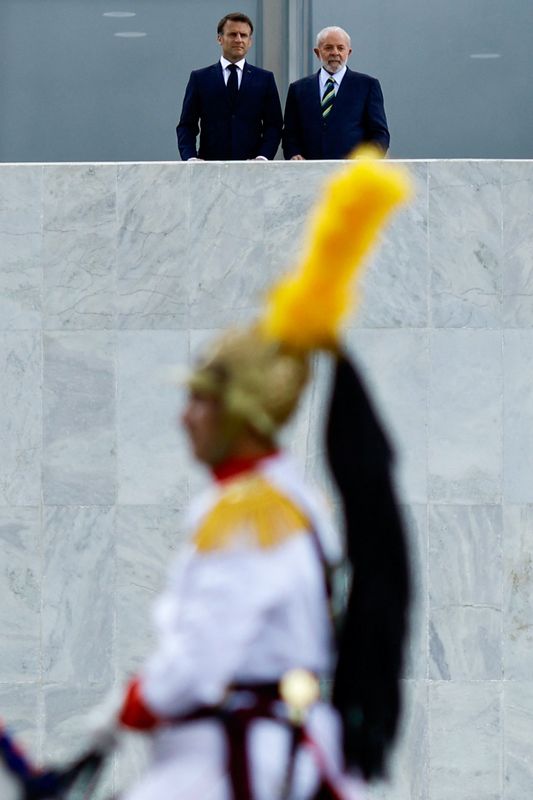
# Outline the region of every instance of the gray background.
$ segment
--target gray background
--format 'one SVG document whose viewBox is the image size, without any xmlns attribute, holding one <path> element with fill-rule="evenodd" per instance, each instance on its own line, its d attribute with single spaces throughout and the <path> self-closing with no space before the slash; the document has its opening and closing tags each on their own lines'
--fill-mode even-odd
<svg viewBox="0 0 533 800">
<path fill-rule="evenodd" d="M 217 60 L 216 22 L 232 6 L 217 0 L 2 0 L 0 7 L 0 161 L 38 161 L 177 160 L 175 128 L 189 71 Z M 251 61 L 274 70 L 283 99 L 288 83 L 315 68 L 312 46 L 313 34 L 325 24 L 339 24 L 352 33 L 354 52 L 349 65 L 377 76 L 382 81 L 392 138 L 391 156 L 402 158 L 530 158 L 533 154 L 533 56 L 533 3 L 529 0 L 450 0 L 444 4 L 441 0 L 338 0 L 333 7 L 322 0 L 239 0 L 238 7 L 251 15 L 257 24 L 256 43 L 249 56 Z M 124 20 L 102 17 L 104 11 L 135 11 L 137 16 Z M 112 35 L 121 31 L 143 31 L 146 37 L 125 39 Z"/>
</svg>

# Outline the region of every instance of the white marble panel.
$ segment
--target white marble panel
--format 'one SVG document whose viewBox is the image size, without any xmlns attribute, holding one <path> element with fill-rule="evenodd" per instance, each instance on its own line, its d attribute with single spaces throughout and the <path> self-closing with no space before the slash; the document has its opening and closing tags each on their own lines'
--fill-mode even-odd
<svg viewBox="0 0 533 800">
<path fill-rule="evenodd" d="M 501 685 L 496 682 L 469 683 L 458 682 L 430 684 L 429 707 L 430 788 L 429 797 L 433 800 L 502 800 L 501 703 Z"/>
<path fill-rule="evenodd" d="M 48 507 L 44 508 L 43 531 L 42 627 L 43 678 L 48 682 L 93 683 L 108 686 L 112 678 L 112 650 L 113 642 L 115 549 L 114 538 L 114 512 L 112 508 L 101 507 Z"/>
<path fill-rule="evenodd" d="M 361 305 L 350 324 L 356 327 L 371 328 L 422 328 L 427 326 L 428 316 L 428 288 L 429 284 L 427 163 L 409 165 L 409 170 L 414 184 L 415 194 L 411 201 L 395 215 L 378 240 L 375 250 L 370 256 L 367 267 L 363 269 L 357 293 L 361 296 Z"/>
<path fill-rule="evenodd" d="M 238 251 L 249 242 L 261 243 L 264 235 L 264 199 L 263 190 L 265 178 L 273 165 L 259 162 L 257 163 L 217 163 L 198 165 L 189 165 L 190 173 L 191 229 L 191 240 L 201 237 L 210 240 L 214 245 L 222 235 L 233 241 L 233 249 Z"/>
<path fill-rule="evenodd" d="M 253 164 L 199 165 L 191 172 L 191 225 L 189 249 L 187 253 L 190 306 L 190 328 L 223 327 L 247 322 L 255 316 L 261 304 L 263 294 L 270 284 L 270 276 L 265 264 L 263 182 L 269 166 L 258 162 Z"/>
<path fill-rule="evenodd" d="M 152 606 L 156 596 L 164 584 L 168 567 L 183 543 L 183 508 L 159 508 L 155 506 L 123 506 L 116 509 L 116 549 L 117 553 L 116 598 L 116 657 L 118 682 L 123 682 L 129 674 L 136 672 L 143 661 L 149 655 L 154 642 L 151 615 Z"/>
<path fill-rule="evenodd" d="M 63 766 L 69 764 L 90 748 L 91 742 L 88 722 L 91 712 L 106 700 L 106 691 L 101 686 L 73 685 L 67 686 L 45 685 L 43 690 L 44 696 L 45 736 L 44 757 L 45 763 Z M 105 763 L 101 774 L 94 789 L 90 793 L 91 800 L 108 800 L 114 788 L 113 759 L 111 755 Z"/>
<path fill-rule="evenodd" d="M 0 330 L 39 329 L 41 322 L 41 305 L 42 271 L 40 262 L 41 246 L 42 172 L 42 165 L 3 165 L 0 183 Z"/>
<path fill-rule="evenodd" d="M 430 677 L 449 680 L 474 679 L 502 679 L 502 520 L 500 506 L 432 506 L 429 515 L 429 587 L 430 609 Z"/>
<path fill-rule="evenodd" d="M 434 327 L 451 327 L 498 328 L 501 320 L 502 262 L 502 205 L 500 176 L 501 162 L 468 162 L 438 161 L 429 163 L 429 236 L 431 283 L 430 309 Z"/>
<path fill-rule="evenodd" d="M 116 488 L 115 427 L 115 333 L 106 331 L 72 332 L 47 333 L 44 338 L 43 413 L 43 500 L 50 505 L 112 504 L 115 500 Z"/>
<path fill-rule="evenodd" d="M 469 606 L 489 606 L 497 610 L 502 609 L 502 511 L 500 506 L 430 506 L 429 515 L 429 580 L 431 605 L 434 609 L 456 605 Z"/>
<path fill-rule="evenodd" d="M 40 562 L 39 558 L 40 542 L 40 512 L 38 508 L 0 508 L 0 632 L 2 644 L 2 657 L 0 661 L 0 683 L 11 681 L 18 683 L 37 680 L 40 676 Z"/>
<path fill-rule="evenodd" d="M 0 683 L 0 701 L 1 717 L 3 722 L 19 745 L 23 747 L 27 757 L 34 763 L 40 764 L 41 717 L 40 684 L 6 684 Z"/>
<path fill-rule="evenodd" d="M 45 166 L 43 192 L 43 263 L 44 285 L 44 325 L 46 329 L 111 329 L 114 324 L 115 261 L 116 243 L 116 165 L 85 165 L 63 164 Z"/>
<path fill-rule="evenodd" d="M 428 742 L 428 691 L 426 681 L 403 681 L 402 686 L 404 707 L 395 744 L 390 762 L 389 779 L 385 782 L 381 782 L 371 785 L 365 793 L 366 800 L 428 800 L 429 751 Z"/>
<path fill-rule="evenodd" d="M 349 331 L 347 336 L 348 344 L 362 368 L 370 391 L 384 422 L 396 455 L 396 465 L 395 472 L 401 501 L 408 503 L 425 503 L 427 498 L 427 408 L 429 364 L 427 334 L 417 331 L 405 330 Z"/>
<path fill-rule="evenodd" d="M 413 679 L 423 679 L 427 677 L 428 665 L 428 538 L 427 507 L 423 505 L 402 506 L 403 519 L 407 536 L 408 554 L 412 593 L 409 620 L 408 638 L 405 651 L 403 673 L 406 678 Z"/>
<path fill-rule="evenodd" d="M 40 397 L 41 375 L 41 336 L 36 332 L 0 332 L 0 445 L 0 505 L 36 505 L 40 502 L 41 490 L 41 472 L 40 468 L 41 446 L 41 406 Z"/>
<path fill-rule="evenodd" d="M 504 508 L 504 656 L 505 678 L 511 680 L 530 680 L 533 672 L 533 506 L 509 506 Z"/>
<path fill-rule="evenodd" d="M 531 456 L 533 449 L 533 385 L 532 374 L 533 352 L 533 330 L 512 331 L 507 329 L 504 333 L 504 452 L 503 456 L 504 498 L 509 503 L 533 503 L 533 473 Z"/>
<path fill-rule="evenodd" d="M 130 329 L 186 329 L 188 322 L 188 275 L 191 269 L 191 260 L 188 244 L 191 197 L 189 177 L 190 167 L 184 164 L 153 164 L 118 165 L 117 203 L 118 231 L 117 258 L 117 307 L 119 327 Z"/>
<path fill-rule="evenodd" d="M 181 507 L 188 497 L 188 468 L 179 421 L 181 393 L 170 373 L 172 369 L 188 363 L 188 333 L 179 331 L 149 331 L 120 331 L 118 345 L 118 397 L 117 420 L 119 503 L 136 505 L 155 504 Z"/>
<path fill-rule="evenodd" d="M 533 755 L 531 745 L 533 738 L 533 681 L 524 682 L 505 682 L 504 687 L 504 763 L 505 767 L 503 800 L 523 800 L 529 796 L 533 782 Z"/>
<path fill-rule="evenodd" d="M 264 214 L 264 241 L 266 273 L 273 279 L 291 269 L 303 255 L 303 248 L 306 240 L 309 214 L 315 203 L 319 202 L 322 195 L 322 187 L 329 176 L 338 168 L 338 164 L 331 162 L 304 162 L 285 162 L 272 162 L 265 171 L 263 179 Z"/>
<path fill-rule="evenodd" d="M 442 503 L 497 503 L 501 500 L 502 418 L 502 369 L 501 334 L 496 331 L 448 331 L 434 331 L 431 337 L 431 372 L 429 398 L 429 460 L 428 479 L 430 500 Z"/>
<path fill-rule="evenodd" d="M 429 626 L 429 677 L 435 679 L 441 679 L 454 682 L 461 680 L 497 680 L 502 678 L 502 615 L 500 610 L 483 606 L 449 606 L 431 610 Z"/>
<path fill-rule="evenodd" d="M 264 267 L 264 244 L 247 240 L 236 243 L 234 238 L 222 233 L 214 240 L 198 236 L 191 241 L 188 255 L 189 263 L 190 324 L 192 328 L 205 329 L 210 323 L 215 328 L 249 324 L 257 317 L 262 306 L 262 299 L 271 282 L 267 272 Z"/>
<path fill-rule="evenodd" d="M 503 266 L 503 319 L 506 327 L 529 328 L 533 325 L 533 161 L 502 162 L 503 228 L 504 261 Z"/>
</svg>

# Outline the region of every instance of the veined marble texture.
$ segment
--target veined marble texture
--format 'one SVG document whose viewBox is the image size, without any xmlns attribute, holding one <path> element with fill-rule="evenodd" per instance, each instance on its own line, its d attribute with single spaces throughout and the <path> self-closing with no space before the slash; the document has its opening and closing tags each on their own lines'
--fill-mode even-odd
<svg viewBox="0 0 533 800">
<path fill-rule="evenodd" d="M 150 608 L 184 539 L 183 512 L 190 499 L 210 478 L 193 462 L 179 423 L 184 397 L 175 368 L 190 365 L 201 348 L 227 326 L 246 324 L 257 316 L 269 285 L 301 257 L 309 212 L 321 195 L 323 181 L 339 166 L 333 162 L 211 163 L 0 165 L 0 711 L 38 756 L 64 758 L 84 746 L 87 711 L 136 671 L 153 644 Z M 528 797 L 533 774 L 530 741 L 533 729 L 533 376 L 533 162 L 470 161 L 408 162 L 416 190 L 412 202 L 394 217 L 368 261 L 357 289 L 358 308 L 347 322 L 345 340 L 372 392 L 395 451 L 394 477 L 406 524 L 413 581 L 410 635 L 403 668 L 404 711 L 389 780 L 370 789 L 369 800 L 521 800 Z M 335 513 L 340 507 L 326 467 L 323 433 L 332 365 L 328 355 L 313 357 L 314 378 L 282 440 L 309 477 L 329 495 Z M 146 754 L 139 738 L 127 737 L 104 782 L 103 797 L 133 778 Z M 325 268 L 335 272 L 335 253 Z"/>
<path fill-rule="evenodd" d="M 533 162 L 507 162 L 502 165 L 503 251 L 503 320 L 506 327 L 513 328 L 529 328 L 533 323 Z"/>
<path fill-rule="evenodd" d="M 42 364 L 41 339 L 37 331 L 14 331 L 0 332 L 0 506 L 39 505 L 41 497 L 42 405 L 41 396 L 41 374 Z"/>
<path fill-rule="evenodd" d="M 502 714 L 501 690 L 496 682 L 433 682 L 429 688 L 429 711 L 430 721 L 429 744 L 429 797 L 433 800 L 447 800 L 451 797 L 461 800 L 500 800 L 503 796 L 503 756 L 501 742 Z"/>
<path fill-rule="evenodd" d="M 43 417 L 43 446 L 42 489 L 45 502 L 52 505 L 111 504 L 116 500 L 116 385 L 115 363 L 116 333 L 107 331 L 45 332 L 43 339 L 43 390 L 42 395 Z"/>
<path fill-rule="evenodd" d="M 502 215 L 501 166 L 499 162 L 432 162 L 429 168 L 429 248 L 431 275 L 431 290 L 430 303 L 432 320 L 434 327 L 450 327 L 499 328 L 501 323 L 502 263 Z"/>
<path fill-rule="evenodd" d="M 0 184 L 0 250 L 2 267 L 0 271 L 0 330 L 38 330 L 41 326 L 41 310 L 43 274 L 41 261 L 42 241 L 42 166 L 36 165 L 3 166 Z"/>
<path fill-rule="evenodd" d="M 116 548 L 115 652 L 117 681 L 122 681 L 126 675 L 133 674 L 140 666 L 153 645 L 154 635 L 151 622 L 152 606 L 157 593 L 165 584 L 168 566 L 176 556 L 183 541 L 183 507 L 169 508 L 152 505 L 143 505 L 117 507 L 115 536 Z"/>
<path fill-rule="evenodd" d="M 35 507 L 8 508 L 0 506 L 0 598 L 0 629 L 3 635 L 2 657 L 0 661 L 0 684 L 11 681 L 17 684 L 36 682 L 40 676 L 40 626 L 39 622 L 40 604 L 40 510 Z M 5 647 L 6 640 L 10 646 Z"/>
<path fill-rule="evenodd" d="M 183 437 L 179 429 L 180 394 L 173 371 L 178 367 L 185 367 L 188 361 L 188 338 L 185 331 L 121 331 L 118 338 L 118 386 L 116 402 L 117 413 L 118 489 L 119 503 L 129 504 L 182 505 L 189 496 L 188 464 Z"/>
<path fill-rule="evenodd" d="M 531 743 L 533 735 L 533 681 L 528 681 L 506 682 L 504 690 L 504 709 L 505 713 L 504 744 L 505 761 L 504 766 L 504 794 L 505 800 L 521 800 L 529 795 L 533 779 L 533 760 L 531 752 Z"/>
<path fill-rule="evenodd" d="M 503 587 L 504 621 L 503 632 L 504 670 L 505 678 L 509 680 L 530 680 L 533 671 L 533 506 L 509 506 L 504 509 L 503 564 Z"/>
<path fill-rule="evenodd" d="M 46 506 L 44 510 L 42 537 L 43 541 L 42 610 L 42 667 L 44 680 L 51 683 L 97 684 L 105 688 L 113 676 L 112 655 L 114 632 L 114 609 L 112 599 L 115 594 L 115 552 L 114 521 L 115 509 L 111 507 L 98 507 Z"/>
<path fill-rule="evenodd" d="M 44 327 L 48 330 L 64 330 L 110 329 L 114 327 L 115 300 L 116 220 L 116 167 L 112 165 L 79 165 L 66 170 L 60 165 L 44 166 L 43 181 L 43 251 L 42 256 L 44 309 Z"/>
<path fill-rule="evenodd" d="M 188 325 L 189 296 L 188 281 L 191 265 L 189 246 L 191 187 L 188 165 L 131 164 L 118 166 L 116 195 L 117 211 L 116 254 L 117 263 L 116 296 L 117 323 L 120 328 L 133 329 L 186 329 Z"/>
<path fill-rule="evenodd" d="M 533 478 L 531 472 L 531 456 L 533 445 L 533 382 L 531 376 L 531 367 L 533 355 L 533 330 L 505 330 L 503 344 L 504 366 L 504 454 L 503 464 L 504 476 L 504 492 L 505 500 L 510 503 L 533 503 Z"/>
<path fill-rule="evenodd" d="M 501 331 L 485 330 L 434 330 L 430 336 L 430 369 L 428 443 L 428 497 L 435 502 L 486 503 L 499 503 L 502 496 L 503 402 L 502 345 Z"/>
</svg>

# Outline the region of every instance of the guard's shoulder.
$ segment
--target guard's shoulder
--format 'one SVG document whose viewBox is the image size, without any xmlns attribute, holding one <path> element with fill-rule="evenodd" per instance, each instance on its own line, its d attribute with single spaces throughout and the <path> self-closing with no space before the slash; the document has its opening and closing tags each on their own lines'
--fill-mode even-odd
<svg viewBox="0 0 533 800">
<path fill-rule="evenodd" d="M 293 500 L 261 474 L 255 472 L 229 481 L 221 487 L 219 495 L 209 510 L 199 523 L 194 536 L 194 542 L 198 551 L 207 552 L 216 550 L 250 548 L 268 549 L 278 546 L 292 536 L 304 533 L 310 529 L 310 522 L 304 510 Z"/>
</svg>

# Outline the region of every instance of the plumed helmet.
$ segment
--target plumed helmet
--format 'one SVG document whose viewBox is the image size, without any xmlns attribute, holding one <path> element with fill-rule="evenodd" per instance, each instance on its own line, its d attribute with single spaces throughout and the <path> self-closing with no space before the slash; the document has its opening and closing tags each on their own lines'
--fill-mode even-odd
<svg viewBox="0 0 533 800">
<path fill-rule="evenodd" d="M 187 382 L 192 390 L 213 395 L 221 400 L 225 413 L 231 417 L 243 420 L 259 433 L 268 438 L 273 438 L 275 433 L 289 418 L 295 409 L 309 375 L 309 355 L 307 351 L 288 348 L 281 343 L 266 338 L 259 327 L 245 329 L 230 329 L 209 345 L 199 358 Z"/>
<path fill-rule="evenodd" d="M 190 388 L 215 395 L 222 400 L 224 409 L 232 418 L 244 420 L 268 438 L 289 419 L 308 377 L 310 353 L 318 349 L 337 350 L 341 324 L 353 304 L 353 277 L 390 214 L 411 193 L 408 177 L 399 167 L 375 159 L 375 152 L 366 152 L 334 174 L 324 187 L 323 196 L 312 217 L 306 247 L 298 264 L 271 289 L 264 310 L 254 326 L 244 330 L 230 330 L 213 342 L 201 358 L 188 381 Z"/>
</svg>

